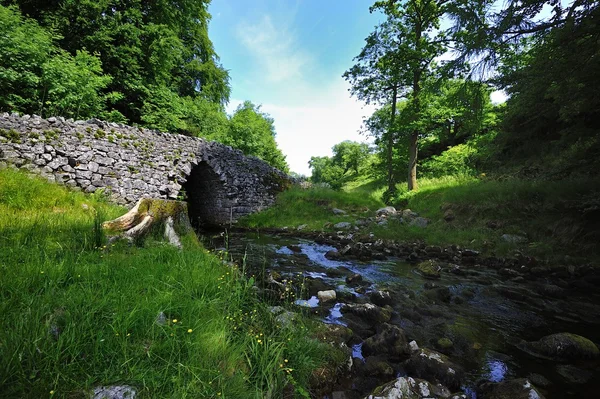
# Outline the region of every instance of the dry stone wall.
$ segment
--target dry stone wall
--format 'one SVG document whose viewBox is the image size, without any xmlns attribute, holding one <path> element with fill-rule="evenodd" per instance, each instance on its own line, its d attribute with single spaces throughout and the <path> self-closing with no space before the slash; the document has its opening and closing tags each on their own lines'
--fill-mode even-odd
<svg viewBox="0 0 600 399">
<path fill-rule="evenodd" d="M 188 198 L 192 222 L 202 225 L 220 225 L 235 221 L 241 216 L 263 209 L 274 202 L 276 194 L 286 188 L 290 181 L 288 176 L 257 158 L 244 156 L 240 151 L 221 144 L 187 136 L 166 133 L 97 120 L 77 121 L 56 117 L 45 119 L 35 116 L 0 113 L 0 167 L 13 166 L 41 174 L 49 179 L 73 188 L 80 189 L 90 193 L 102 189 L 117 203 L 131 205 L 143 197 L 163 198 L 167 199 Z"/>
</svg>

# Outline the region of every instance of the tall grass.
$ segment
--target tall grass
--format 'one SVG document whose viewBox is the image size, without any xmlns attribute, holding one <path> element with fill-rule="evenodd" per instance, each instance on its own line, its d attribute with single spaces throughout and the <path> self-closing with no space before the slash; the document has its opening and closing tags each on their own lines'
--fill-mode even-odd
<svg viewBox="0 0 600 399">
<path fill-rule="evenodd" d="M 121 244 L 106 247 L 100 226 L 101 221 L 121 215 L 124 209 L 110 205 L 99 196 L 85 196 L 11 170 L 0 170 L 0 381 L 0 398 L 32 397 L 87 398 L 91 388 L 99 385 L 126 384 L 135 386 L 142 398 L 279 398 L 285 387 L 296 385 L 296 392 L 305 392 L 313 369 L 331 359 L 329 347 L 309 337 L 307 328 L 314 328 L 300 317 L 293 328 L 281 328 L 257 299 L 251 286 L 236 267 L 226 266 L 220 259 L 201 248 L 193 238 L 184 239 L 189 246 L 182 251 L 154 242 L 143 248 Z"/>
</svg>

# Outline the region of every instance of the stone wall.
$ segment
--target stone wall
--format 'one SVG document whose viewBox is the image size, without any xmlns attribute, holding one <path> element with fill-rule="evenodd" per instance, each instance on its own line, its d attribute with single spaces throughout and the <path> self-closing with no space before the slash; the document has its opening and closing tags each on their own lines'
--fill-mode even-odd
<svg viewBox="0 0 600 399">
<path fill-rule="evenodd" d="M 272 204 L 277 193 L 285 189 L 289 183 L 288 176 L 257 158 L 244 156 L 240 151 L 224 145 L 197 138 L 165 133 L 98 120 L 80 121 L 66 120 L 62 117 L 45 119 L 35 116 L 0 113 L 0 167 L 11 165 L 41 174 L 49 179 L 73 188 L 77 188 L 90 193 L 102 188 L 116 203 L 131 205 L 143 197 L 172 199 L 188 197 L 191 220 L 196 224 L 219 225 L 235 221 L 241 216 L 260 210 Z"/>
</svg>

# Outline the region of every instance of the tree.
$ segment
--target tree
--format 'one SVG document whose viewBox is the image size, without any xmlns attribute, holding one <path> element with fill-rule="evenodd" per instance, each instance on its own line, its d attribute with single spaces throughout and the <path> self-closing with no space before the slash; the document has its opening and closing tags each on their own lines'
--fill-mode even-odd
<svg viewBox="0 0 600 399">
<path fill-rule="evenodd" d="M 505 59 L 500 70 L 503 74 L 496 80 L 511 96 L 507 104 L 507 110 L 502 137 L 507 150 L 512 150 L 526 143 L 547 143 L 552 142 L 563 147 L 581 140 L 582 148 L 590 138 L 598 137 L 600 114 L 600 106 L 598 72 L 600 68 L 600 44 L 598 40 L 600 29 L 600 6 L 597 2 L 595 7 L 585 8 L 587 18 L 574 20 L 572 24 L 564 24 L 554 28 L 537 38 L 534 45 L 509 60 Z"/>
<path fill-rule="evenodd" d="M 450 42 L 445 33 L 439 30 L 439 19 L 447 12 L 448 0 L 410 0 L 401 3 L 389 1 L 377 1 L 370 9 L 383 11 L 387 18 L 367 40 L 367 44 L 357 59 L 358 63 L 343 75 L 352 83 L 352 93 L 365 100 L 381 99 L 386 90 L 392 90 L 390 126 L 394 127 L 397 95 L 410 96 L 410 111 L 413 115 L 413 130 L 409 137 L 408 189 L 412 190 L 417 188 L 418 139 L 423 130 L 420 124 L 422 85 L 424 80 L 434 73 L 434 59 L 445 51 L 444 43 Z M 388 133 L 388 163 L 391 164 L 393 141 L 393 133 L 390 129 Z M 395 182 L 391 175 L 391 165 L 388 174 L 388 191 L 394 191 Z"/>
<path fill-rule="evenodd" d="M 402 91 L 408 68 L 407 60 L 398 53 L 398 49 L 401 44 L 398 39 L 403 33 L 404 27 L 393 18 L 389 17 L 387 21 L 380 24 L 366 39 L 366 44 L 358 56 L 354 58 L 357 63 L 342 75 L 351 85 L 350 93 L 368 104 L 373 103 L 379 104 L 388 103 L 392 105 L 389 109 L 390 117 L 385 119 L 390 123 L 381 135 L 387 144 L 387 178 L 388 192 L 393 193 L 395 189 L 396 179 L 392 165 L 392 155 L 396 137 L 396 133 L 393 127 L 396 116 L 396 104 L 399 98 L 405 95 Z"/>
<path fill-rule="evenodd" d="M 144 106 L 149 102 L 159 103 L 161 98 L 170 97 L 165 91 L 169 90 L 176 96 L 193 98 L 200 97 L 223 106 L 228 100 L 230 91 L 228 74 L 219 63 L 211 41 L 208 37 L 208 24 L 210 17 L 208 10 L 209 0 L 170 0 L 152 1 L 130 0 L 67 0 L 57 1 L 35 0 L 0 0 L 5 4 L 15 4 L 19 6 L 23 14 L 35 19 L 43 26 L 61 35 L 59 42 L 61 48 L 74 55 L 79 51 L 92 51 L 99 56 L 104 74 L 112 76 L 112 80 L 104 92 L 119 92 L 120 96 L 112 97 L 114 109 L 120 111 L 130 122 L 139 123 L 144 122 Z"/>
<path fill-rule="evenodd" d="M 257 156 L 273 166 L 285 172 L 289 171 L 285 157 L 281 151 L 277 146 L 275 139 L 276 135 L 273 119 L 267 114 L 261 111 L 260 106 L 255 105 L 249 101 L 245 101 L 243 104 L 239 105 L 230 119 L 228 134 L 222 137 L 215 137 L 216 140 L 241 150 L 244 154 Z"/>
<path fill-rule="evenodd" d="M 105 109 L 107 101 L 117 98 L 117 94 L 104 91 L 111 82 L 111 77 L 103 73 L 100 61 L 96 56 L 84 51 L 77 51 L 74 56 L 55 46 L 55 37 L 38 25 L 35 21 L 22 17 L 16 8 L 0 6 L 0 45 L 0 109 L 6 111 L 18 111 L 31 114 L 35 113 L 43 116 L 60 115 L 77 118 L 83 118 L 101 115 Z"/>
<path fill-rule="evenodd" d="M 370 150 L 368 145 L 364 143 L 360 143 L 348 140 L 347 140 L 333 146 L 333 162 L 338 165 L 343 169 L 343 173 L 345 174 L 353 170 L 355 174 L 359 174 L 359 169 L 365 162 L 370 154 Z"/>
</svg>

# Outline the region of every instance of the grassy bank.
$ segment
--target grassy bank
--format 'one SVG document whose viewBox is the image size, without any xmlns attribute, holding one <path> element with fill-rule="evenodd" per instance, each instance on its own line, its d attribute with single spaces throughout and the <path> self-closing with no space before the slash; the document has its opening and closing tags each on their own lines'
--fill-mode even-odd
<svg viewBox="0 0 600 399">
<path fill-rule="evenodd" d="M 200 246 L 194 236 L 184 237 L 185 249 L 180 251 L 157 242 L 148 242 L 142 247 L 119 245 L 107 247 L 99 224 L 123 213 L 125 209 L 107 204 L 100 196 L 85 196 L 10 170 L 0 170 L 0 398 L 33 397 L 87 398 L 91 388 L 101 385 L 126 384 L 136 387 L 141 398 L 284 398 L 284 392 L 304 397 L 313 371 L 327 363 L 334 354 L 329 346 L 309 337 L 316 327 L 300 318 L 293 329 L 278 326 L 266 308 L 256 299 L 251 282 L 244 279 L 237 268 L 228 266 Z"/>
<path fill-rule="evenodd" d="M 488 254 L 504 255 L 513 254 L 515 250 L 545 259 L 562 260 L 566 254 L 584 261 L 600 257 L 597 244 L 599 236 L 595 223 L 600 221 L 598 217 L 600 182 L 596 179 L 584 178 L 556 181 L 509 179 L 497 180 L 489 179 L 484 176 L 448 176 L 440 178 L 419 180 L 419 191 L 407 192 L 404 186 L 398 186 L 398 193 L 393 203 L 398 209 L 410 209 L 431 221 L 426 228 L 391 222 L 383 227 L 373 224 L 361 229 L 363 233 L 373 233 L 376 237 L 401 241 L 422 240 L 431 245 L 444 245 L 455 244 L 481 250 Z M 369 216 L 374 216 L 375 210 L 384 205 L 379 198 L 383 190 L 375 182 L 365 182 L 360 185 L 347 186 L 346 191 L 338 192 L 321 188 L 305 190 L 297 187 L 282 195 L 274 208 L 247 218 L 241 222 L 247 227 L 296 227 L 304 223 L 314 230 L 334 231 L 333 224 L 341 221 L 351 221 Z M 506 234 L 523 237 L 523 243 L 510 243 L 501 237 Z M 333 207 L 348 211 L 349 215 L 333 215 Z"/>
</svg>

